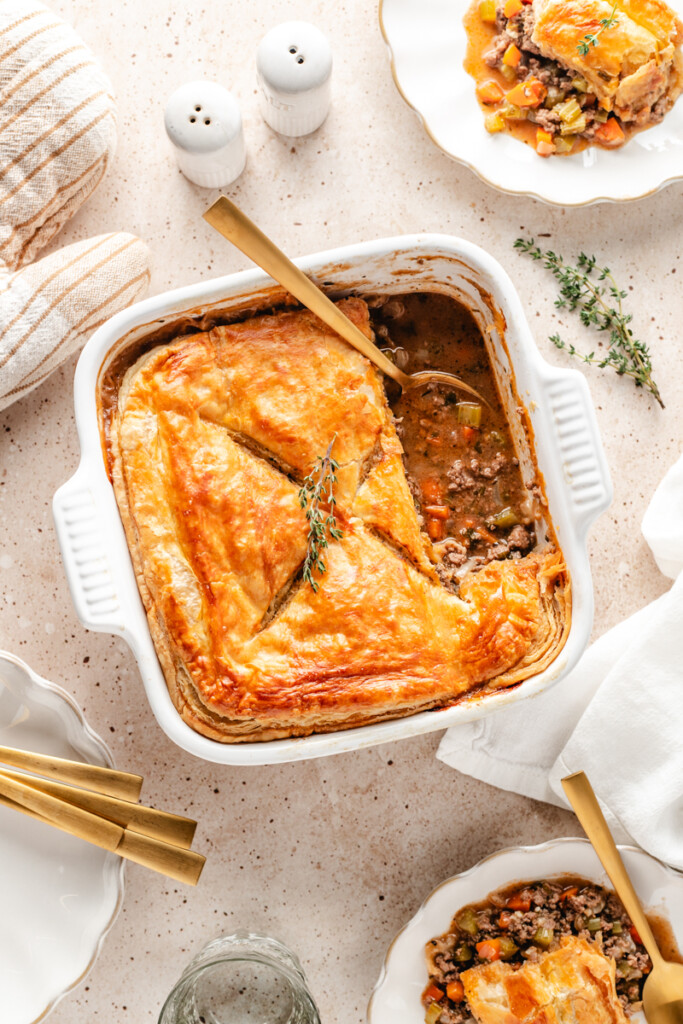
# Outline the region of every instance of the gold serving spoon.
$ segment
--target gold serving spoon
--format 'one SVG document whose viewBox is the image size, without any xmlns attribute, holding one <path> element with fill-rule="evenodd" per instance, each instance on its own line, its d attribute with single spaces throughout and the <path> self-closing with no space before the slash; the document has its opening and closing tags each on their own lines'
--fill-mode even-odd
<svg viewBox="0 0 683 1024">
<path fill-rule="evenodd" d="M 590 783 L 584 772 L 577 772 L 562 779 L 562 785 L 575 812 L 643 943 L 654 966 L 645 983 L 643 994 L 643 1007 L 648 1024 L 683 1024 L 683 964 L 674 963 L 664 960 L 658 947 L 650 926 L 610 832 Z"/>
<path fill-rule="evenodd" d="M 384 373 L 398 383 L 403 390 L 421 387 L 433 382 L 452 386 L 473 396 L 489 408 L 489 403 L 472 387 L 453 374 L 434 370 L 421 371 L 410 375 L 403 372 L 362 333 L 330 299 L 237 207 L 226 196 L 221 196 L 203 215 L 205 220 L 246 255 L 347 342 L 365 356 Z"/>
</svg>

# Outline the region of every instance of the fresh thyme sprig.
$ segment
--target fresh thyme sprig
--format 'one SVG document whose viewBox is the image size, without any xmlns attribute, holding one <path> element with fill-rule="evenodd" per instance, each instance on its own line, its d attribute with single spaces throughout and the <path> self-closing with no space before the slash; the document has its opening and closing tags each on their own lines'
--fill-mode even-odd
<svg viewBox="0 0 683 1024">
<path fill-rule="evenodd" d="M 303 569 L 303 579 L 310 584 L 315 593 L 320 587 L 314 577 L 314 571 L 322 575 L 327 570 L 323 555 L 324 549 L 328 547 L 329 539 L 341 540 L 343 535 L 337 524 L 334 511 L 336 503 L 333 491 L 334 486 L 337 482 L 336 471 L 339 467 L 337 462 L 330 456 L 336 437 L 335 432 L 324 456 L 317 456 L 315 469 L 305 478 L 299 493 L 300 507 L 304 509 L 309 526 L 307 541 L 307 551 Z"/>
<path fill-rule="evenodd" d="M 550 271 L 559 283 L 559 295 L 554 304 L 559 309 L 577 310 L 584 326 L 609 333 L 606 352 L 602 355 L 580 353 L 572 343 L 568 345 L 556 334 L 549 337 L 554 345 L 585 363 L 595 364 L 600 368 L 611 367 L 617 374 L 631 377 L 637 387 L 643 387 L 650 392 L 663 409 L 664 404 L 659 390 L 653 378 L 651 359 L 647 346 L 634 337 L 629 325 L 633 315 L 624 313 L 622 302 L 627 293 L 618 289 L 609 267 L 599 267 L 595 256 L 588 257 L 583 251 L 577 259 L 576 267 L 566 264 L 561 256 L 551 251 L 543 252 L 533 241 L 518 238 L 513 246 L 534 260 L 543 262 L 543 266 Z M 597 278 L 591 278 L 595 271 Z"/>
<path fill-rule="evenodd" d="M 619 20 L 615 17 L 617 8 L 617 4 L 615 2 L 609 16 L 600 20 L 600 26 L 595 33 L 587 33 L 580 41 L 577 46 L 577 50 L 582 56 L 586 56 L 589 52 L 591 46 L 596 47 L 598 44 L 598 40 L 603 31 L 617 24 Z"/>
</svg>

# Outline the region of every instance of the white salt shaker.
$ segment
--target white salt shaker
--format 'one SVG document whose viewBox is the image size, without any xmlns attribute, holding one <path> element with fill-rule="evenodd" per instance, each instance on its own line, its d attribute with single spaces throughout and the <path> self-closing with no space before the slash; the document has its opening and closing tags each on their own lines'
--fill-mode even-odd
<svg viewBox="0 0 683 1024">
<path fill-rule="evenodd" d="M 170 96 L 165 109 L 165 125 L 168 136 L 175 150 L 180 169 L 191 182 L 204 187 L 225 187 L 239 177 L 245 166 L 246 154 L 240 109 L 237 101 L 227 89 L 212 81 L 197 81 L 184 84 Z"/>
<path fill-rule="evenodd" d="M 257 50 L 257 70 L 260 89 L 260 104 L 263 117 L 273 130 L 285 136 L 303 136 L 315 131 L 324 121 L 329 110 L 332 63 L 332 52 L 326 36 L 312 24 L 300 21 L 290 21 L 275 27 L 264 36 Z"/>
</svg>

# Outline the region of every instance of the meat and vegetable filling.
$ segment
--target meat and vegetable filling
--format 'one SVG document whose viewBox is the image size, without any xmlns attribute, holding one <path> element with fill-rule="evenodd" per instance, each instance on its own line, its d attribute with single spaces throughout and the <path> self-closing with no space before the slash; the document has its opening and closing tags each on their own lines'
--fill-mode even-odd
<svg viewBox="0 0 683 1024">
<path fill-rule="evenodd" d="M 449 370 L 466 380 L 491 404 L 489 408 L 452 389 L 433 386 L 423 392 L 411 391 L 390 401 L 405 452 L 406 473 L 423 525 L 439 558 L 436 569 L 444 585 L 456 592 L 462 574 L 496 559 L 521 557 L 535 546 L 534 501 L 523 481 L 505 417 L 496 389 L 482 336 L 470 312 L 447 295 L 419 293 L 393 297 L 372 309 L 377 342 L 408 373 L 430 368 Z"/>
<path fill-rule="evenodd" d="M 557 948 L 563 936 L 575 936 L 594 943 L 602 954 L 615 960 L 617 994 L 627 1015 L 640 1009 L 643 985 L 652 965 L 637 933 L 617 896 L 603 887 L 579 878 L 565 878 L 554 881 L 543 880 L 514 885 L 494 892 L 483 902 L 466 906 L 457 912 L 447 934 L 430 940 L 426 948 L 429 982 L 423 994 L 426 1024 L 465 1024 L 473 1020 L 459 975 L 472 968 L 498 959 L 520 967 L 526 961 L 536 961 L 549 950 Z M 652 922 L 661 947 L 674 944 L 665 923 L 655 918 Z M 676 950 L 669 948 L 666 953 L 670 958 L 680 959 Z"/>
<path fill-rule="evenodd" d="M 558 30 L 535 32 L 539 17 L 549 18 L 542 4 L 528 0 L 479 0 L 465 19 L 471 44 L 466 66 L 477 80 L 476 94 L 486 113 L 484 122 L 489 132 L 509 131 L 533 145 L 541 156 L 569 154 L 588 143 L 611 147 L 622 145 L 630 131 L 657 124 L 670 109 L 680 90 L 678 54 L 674 63 L 668 49 L 634 71 L 624 60 L 624 68 L 632 73 L 625 80 L 615 77 L 615 49 L 623 47 L 628 25 L 635 24 L 616 6 L 593 16 L 589 7 L 567 10 L 566 18 L 577 25 L 577 39 L 568 44 L 571 57 L 565 64 L 553 58 L 547 47 Z M 649 39 L 656 46 L 655 38 L 637 27 L 641 49 Z M 606 72 L 591 67 L 600 60 L 603 49 Z M 594 82 L 604 84 L 607 95 L 602 97 Z M 547 42 L 544 54 L 538 41 L 541 37 Z"/>
</svg>

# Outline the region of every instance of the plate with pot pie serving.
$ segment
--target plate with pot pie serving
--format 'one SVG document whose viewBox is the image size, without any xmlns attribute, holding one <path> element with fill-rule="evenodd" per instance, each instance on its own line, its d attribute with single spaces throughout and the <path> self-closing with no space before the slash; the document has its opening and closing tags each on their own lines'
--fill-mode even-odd
<svg viewBox="0 0 683 1024">
<path fill-rule="evenodd" d="M 535 847 L 523 847 L 496 852 L 470 870 L 438 886 L 392 944 L 368 1009 L 368 1024 L 526 1024 L 571 1020 L 575 1024 L 624 1024 L 642 1020 L 642 989 L 652 965 L 638 934 L 607 879 L 588 841 L 580 839 L 560 839 Z M 683 881 L 680 875 L 634 847 L 621 850 L 664 957 L 681 962 L 681 911 L 683 907 Z"/>
<path fill-rule="evenodd" d="M 416 110 L 433 142 L 496 188 L 566 206 L 642 198 L 683 176 L 683 74 L 681 7 L 656 0 L 417 0 L 380 0 L 380 23 L 390 51 L 393 76 L 404 99 Z"/>
</svg>

